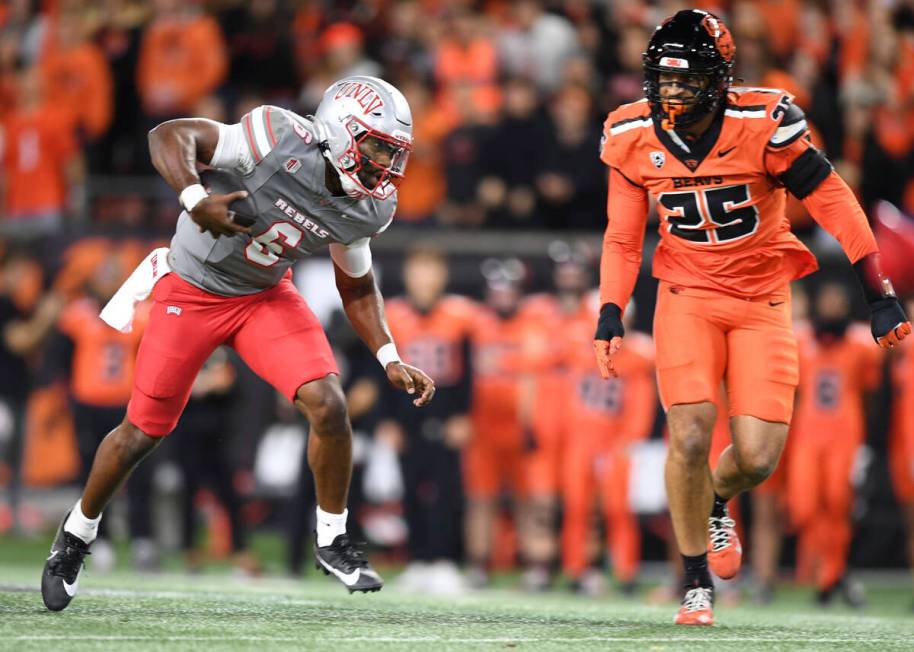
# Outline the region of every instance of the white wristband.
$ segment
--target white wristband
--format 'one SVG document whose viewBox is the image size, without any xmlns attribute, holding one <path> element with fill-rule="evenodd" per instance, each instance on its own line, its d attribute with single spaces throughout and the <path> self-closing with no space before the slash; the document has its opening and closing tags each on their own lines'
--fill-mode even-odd
<svg viewBox="0 0 914 652">
<path fill-rule="evenodd" d="M 387 365 L 392 362 L 400 362 L 401 360 L 395 344 L 392 342 L 384 345 L 377 350 L 376 356 L 382 367 L 382 368 L 386 369 Z"/>
<path fill-rule="evenodd" d="M 178 199 L 187 212 L 191 212 L 196 205 L 203 199 L 209 195 L 206 190 L 201 184 L 197 183 L 186 187 L 180 194 Z"/>
</svg>

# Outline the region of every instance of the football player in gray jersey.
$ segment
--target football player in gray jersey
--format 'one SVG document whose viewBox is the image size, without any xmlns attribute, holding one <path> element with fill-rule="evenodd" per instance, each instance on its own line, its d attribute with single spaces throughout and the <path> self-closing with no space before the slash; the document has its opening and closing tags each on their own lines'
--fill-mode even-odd
<svg viewBox="0 0 914 652">
<path fill-rule="evenodd" d="M 218 345 L 230 344 L 256 373 L 293 401 L 310 423 L 308 458 L 315 480 L 317 498 L 316 567 L 337 577 L 351 591 L 378 591 L 384 583 L 346 535 L 347 499 L 351 470 L 351 427 L 335 361 L 321 326 L 291 283 L 292 263 L 329 244 L 344 310 L 362 340 L 376 354 L 392 385 L 414 396 L 418 407 L 431 401 L 436 385 L 423 371 L 401 362 L 384 317 L 383 301 L 372 274 L 369 240 L 389 225 L 396 207 L 396 184 L 403 175 L 411 146 L 412 121 L 408 103 L 395 87 L 374 77 L 349 77 L 330 85 L 314 117 L 304 118 L 277 107 L 257 107 L 233 126 L 202 119 L 179 119 L 160 124 L 148 134 L 153 165 L 178 194 L 184 209 L 165 261 L 150 255 L 153 305 L 137 359 L 133 391 L 125 419 L 100 443 L 83 495 L 61 523 L 42 576 L 42 596 L 49 610 L 65 609 L 76 592 L 83 561 L 96 534 L 102 511 L 135 466 L 175 427 L 200 367 Z M 201 184 L 197 164 L 231 170 L 238 177 L 238 191 L 210 195 Z M 234 220 L 233 202 L 240 202 L 254 222 L 243 226 Z"/>
</svg>

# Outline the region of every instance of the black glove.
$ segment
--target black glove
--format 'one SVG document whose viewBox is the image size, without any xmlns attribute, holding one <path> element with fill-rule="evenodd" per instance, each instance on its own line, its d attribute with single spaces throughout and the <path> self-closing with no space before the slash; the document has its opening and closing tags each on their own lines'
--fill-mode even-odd
<svg viewBox="0 0 914 652">
<path fill-rule="evenodd" d="M 597 363 L 602 377 L 606 379 L 616 375 L 612 357 L 618 350 L 621 345 L 621 339 L 624 335 L 624 329 L 621 319 L 621 309 L 616 304 L 607 303 L 602 306 L 593 343 Z M 620 338 L 614 349 L 611 343 L 614 338 Z"/>
<path fill-rule="evenodd" d="M 594 340 L 603 340 L 609 342 L 615 337 L 624 337 L 624 327 L 622 323 L 622 311 L 620 307 L 612 303 L 607 303 L 602 306 L 599 317 Z"/>
<path fill-rule="evenodd" d="M 883 347 L 892 347 L 911 333 L 911 325 L 899 301 L 894 297 L 885 297 L 870 303 L 871 315 L 871 333 L 878 344 Z"/>
</svg>

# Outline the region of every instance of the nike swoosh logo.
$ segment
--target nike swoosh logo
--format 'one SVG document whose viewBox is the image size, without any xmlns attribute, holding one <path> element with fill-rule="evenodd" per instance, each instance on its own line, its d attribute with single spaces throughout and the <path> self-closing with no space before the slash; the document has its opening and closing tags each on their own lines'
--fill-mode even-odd
<svg viewBox="0 0 914 652">
<path fill-rule="evenodd" d="M 721 157 L 725 156 L 735 149 L 736 149 L 736 146 L 734 146 L 728 149 L 718 151 L 718 156 Z"/>
<path fill-rule="evenodd" d="M 328 570 L 341 580 L 346 586 L 351 586 L 358 582 L 360 575 L 360 569 L 356 569 L 350 573 L 344 573 L 329 565 L 322 559 L 318 556 L 318 561 Z"/>
<path fill-rule="evenodd" d="M 769 306 L 775 307 L 781 305 L 786 302 L 782 301 L 769 301 Z"/>
<path fill-rule="evenodd" d="M 81 575 L 81 568 L 80 571 L 72 584 L 68 584 L 66 581 L 62 581 L 63 586 L 68 596 L 72 597 L 76 595 L 78 587 L 80 575 Z"/>
</svg>

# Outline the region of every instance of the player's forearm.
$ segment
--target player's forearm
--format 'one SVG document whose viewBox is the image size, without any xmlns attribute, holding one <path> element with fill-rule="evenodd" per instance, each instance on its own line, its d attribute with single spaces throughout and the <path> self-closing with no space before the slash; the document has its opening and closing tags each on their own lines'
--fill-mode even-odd
<svg viewBox="0 0 914 652">
<path fill-rule="evenodd" d="M 337 268 L 336 273 L 336 282 L 346 314 L 356 332 L 372 353 L 376 353 L 383 345 L 393 342 L 384 313 L 383 298 L 378 289 L 371 271 L 361 277 L 355 278 L 350 277 Z"/>
<path fill-rule="evenodd" d="M 170 186 L 179 194 L 187 187 L 200 182 L 196 167 L 197 162 L 209 163 L 212 159 L 219 136 L 217 124 L 204 120 L 181 119 L 163 122 L 149 132 L 148 139 L 151 161 L 156 169 Z"/>
<path fill-rule="evenodd" d="M 833 171 L 809 193 L 801 198 L 802 203 L 816 222 L 837 239 L 851 262 L 855 263 L 868 255 L 878 251 L 875 239 L 864 212 L 852 191 L 837 173 Z"/>
<path fill-rule="evenodd" d="M 648 213 L 648 203 L 646 191 L 634 185 L 614 168 L 610 168 L 609 189 L 607 205 L 607 225 L 604 236 L 600 267 L 600 304 L 614 303 L 624 310 L 634 288 L 640 268 L 645 227 Z"/>
</svg>

